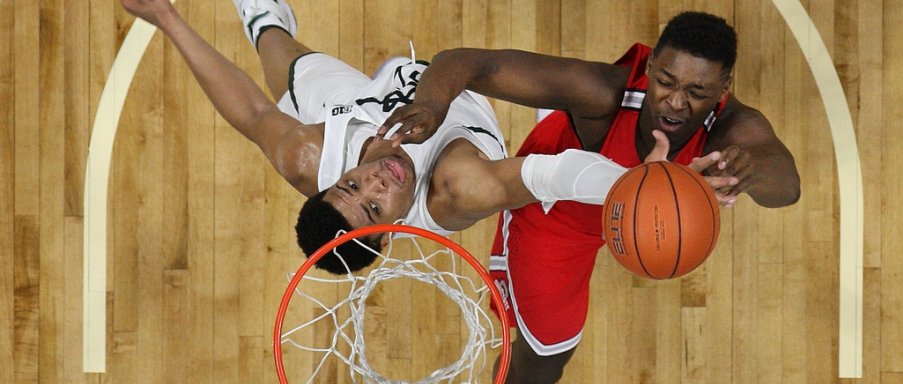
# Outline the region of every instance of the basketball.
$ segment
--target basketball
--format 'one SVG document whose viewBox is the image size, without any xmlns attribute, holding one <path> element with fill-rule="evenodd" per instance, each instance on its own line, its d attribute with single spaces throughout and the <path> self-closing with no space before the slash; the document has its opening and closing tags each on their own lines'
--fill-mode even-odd
<svg viewBox="0 0 903 384">
<path fill-rule="evenodd" d="M 719 208 L 714 193 L 702 176 L 685 166 L 669 162 L 654 162 L 643 164 L 628 171 L 617 180 L 606 197 L 603 218 L 603 231 L 610 252 L 621 265 L 640 276 L 655 279 L 668 279 L 682 276 L 692 271 L 704 262 L 714 248 L 719 234 Z"/>
</svg>

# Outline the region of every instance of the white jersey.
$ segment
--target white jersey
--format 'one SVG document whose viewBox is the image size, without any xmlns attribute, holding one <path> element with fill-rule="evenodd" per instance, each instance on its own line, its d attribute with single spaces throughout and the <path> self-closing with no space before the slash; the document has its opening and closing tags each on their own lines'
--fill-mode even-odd
<svg viewBox="0 0 903 384">
<path fill-rule="evenodd" d="M 355 98 L 346 104 L 324 105 L 328 114 L 325 120 L 325 134 L 318 175 L 318 189 L 322 191 L 334 185 L 344 173 L 358 165 L 362 147 L 367 138 L 374 137 L 378 128 L 396 108 L 413 102 L 416 86 L 427 65 L 419 63 L 412 63 L 397 67 L 394 71 L 386 71 L 361 90 Z M 461 138 L 468 140 L 492 160 L 499 160 L 506 157 L 504 141 L 493 111 L 487 100 L 482 96 L 466 90 L 452 102 L 445 121 L 431 138 L 422 144 L 403 144 L 402 148 L 413 161 L 415 173 L 415 188 L 413 205 L 404 219 L 405 224 L 422 228 L 444 235 L 452 233 L 436 224 L 427 208 L 427 198 L 431 175 L 436 161 L 442 150 L 452 141 Z"/>
</svg>

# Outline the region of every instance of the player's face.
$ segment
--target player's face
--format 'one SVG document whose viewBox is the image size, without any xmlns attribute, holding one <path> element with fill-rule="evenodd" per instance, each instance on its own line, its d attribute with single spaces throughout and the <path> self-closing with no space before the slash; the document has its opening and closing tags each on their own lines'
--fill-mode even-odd
<svg viewBox="0 0 903 384">
<path fill-rule="evenodd" d="M 340 179 L 324 196 L 324 200 L 334 206 L 348 220 L 352 227 L 357 228 L 369 225 L 392 223 L 406 215 L 412 205 L 415 184 L 413 167 L 408 159 L 393 154 L 366 162 L 345 173 Z"/>
<path fill-rule="evenodd" d="M 642 112 L 645 125 L 649 130 L 658 129 L 666 133 L 672 142 L 685 140 L 702 125 L 706 118 L 729 89 L 730 83 L 730 76 L 720 63 L 697 57 L 689 53 L 666 46 L 658 54 L 650 58 L 647 65 L 648 89 Z"/>
</svg>

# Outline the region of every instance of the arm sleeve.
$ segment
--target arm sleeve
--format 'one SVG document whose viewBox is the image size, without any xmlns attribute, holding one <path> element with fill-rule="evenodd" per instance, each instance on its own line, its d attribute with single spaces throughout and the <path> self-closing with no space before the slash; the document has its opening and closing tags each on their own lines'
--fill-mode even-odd
<svg viewBox="0 0 903 384">
<path fill-rule="evenodd" d="M 557 200 L 570 200 L 591 204 L 602 205 L 608 192 L 617 179 L 626 172 L 627 168 L 621 166 L 609 159 L 597 153 L 573 149 L 569 149 L 557 155 L 530 155 L 525 158 L 521 170 L 521 175 L 525 186 L 543 205 L 544 210 L 548 212 Z"/>
</svg>

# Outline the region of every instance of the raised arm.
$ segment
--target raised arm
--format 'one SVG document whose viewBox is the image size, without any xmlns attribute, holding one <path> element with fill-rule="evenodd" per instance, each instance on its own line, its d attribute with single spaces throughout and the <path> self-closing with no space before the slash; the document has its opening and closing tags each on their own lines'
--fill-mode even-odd
<svg viewBox="0 0 903 384">
<path fill-rule="evenodd" d="M 758 205 L 775 208 L 794 204 L 800 197 L 800 179 L 792 154 L 776 135 L 769 121 L 758 111 L 742 104 L 735 99 L 731 99 L 727 108 L 734 110 L 713 130 L 709 146 L 713 149 L 721 151 L 723 156 L 722 160 L 705 170 L 708 175 L 725 177 L 729 176 L 736 177 L 738 181 L 736 185 L 719 189 L 721 193 L 734 198 L 745 191 Z"/>
<path fill-rule="evenodd" d="M 281 175 L 304 194 L 315 193 L 309 184 L 314 183 L 312 188 L 316 188 L 314 175 L 316 171 L 304 166 L 304 151 L 296 151 L 291 148 L 319 148 L 322 138 L 316 129 L 303 129 L 298 121 L 278 110 L 277 106 L 267 98 L 259 87 L 249 76 L 219 53 L 198 35 L 180 16 L 168 0 L 122 0 L 122 4 L 127 11 L 153 24 L 171 39 L 190 68 L 197 81 L 218 112 L 234 127 L 247 138 L 256 143 Z"/>
<path fill-rule="evenodd" d="M 613 65 L 544 55 L 516 50 L 493 50 L 460 48 L 441 52 L 433 58 L 432 62 L 420 79 L 413 104 L 397 109 L 384 124 L 379 133 L 384 133 L 395 124 L 402 123 L 399 133 L 397 139 L 404 143 L 421 142 L 430 136 L 444 119 L 452 100 L 467 89 L 492 97 L 531 107 L 568 110 L 579 115 L 599 116 L 615 112 L 604 110 L 606 106 L 616 106 L 623 80 L 617 81 L 623 70 Z"/>
</svg>

